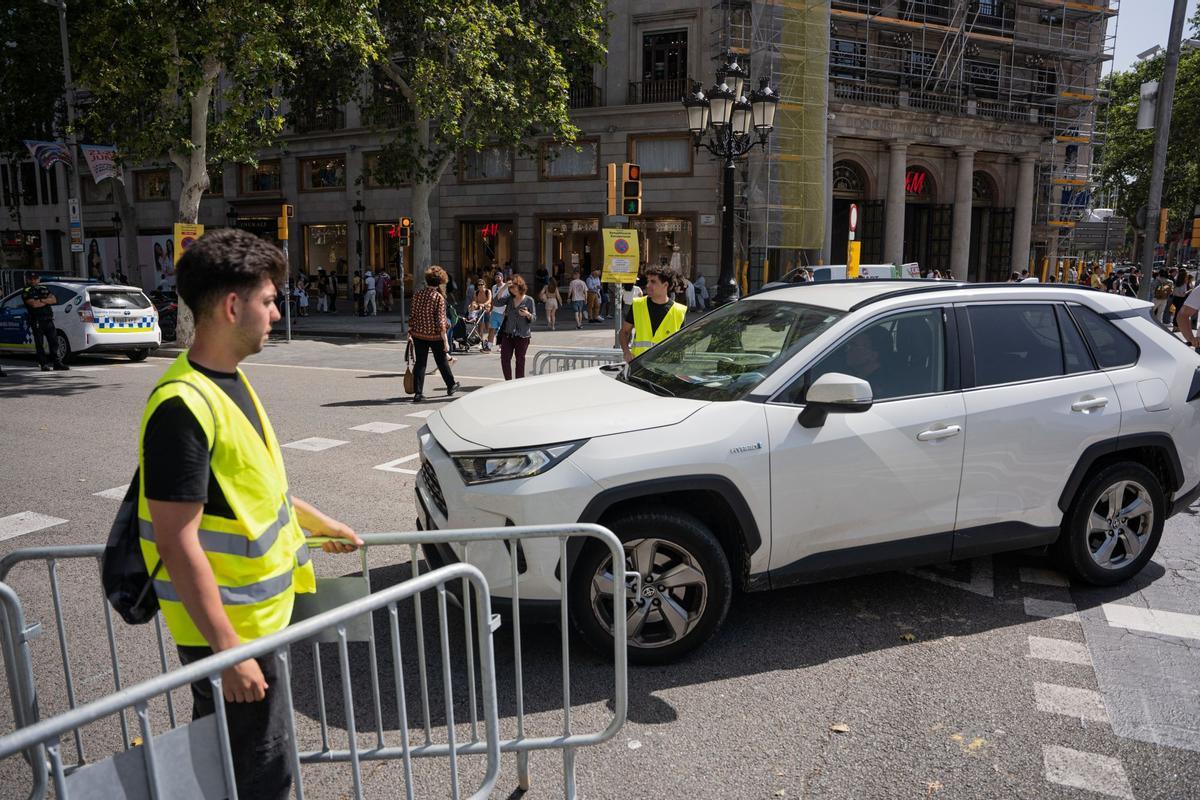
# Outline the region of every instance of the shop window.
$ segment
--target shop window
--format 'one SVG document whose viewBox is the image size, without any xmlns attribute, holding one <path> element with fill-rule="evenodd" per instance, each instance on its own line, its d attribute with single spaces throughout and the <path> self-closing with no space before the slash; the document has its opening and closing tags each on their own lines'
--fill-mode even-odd
<svg viewBox="0 0 1200 800">
<path fill-rule="evenodd" d="M 466 152 L 459 156 L 459 182 L 505 182 L 513 180 L 513 151 L 511 147 L 503 146 L 490 146 L 476 152 Z"/>
<path fill-rule="evenodd" d="M 569 281 L 572 270 L 578 269 L 585 273 L 601 267 L 603 261 L 600 238 L 600 219 L 595 217 L 566 219 L 546 220 L 541 221 L 541 263 L 562 286 L 564 280 Z"/>
<path fill-rule="evenodd" d="M 99 184 L 90 176 L 81 176 L 81 192 L 85 204 L 96 204 L 111 203 L 115 201 L 113 182 L 110 178 Z"/>
<path fill-rule="evenodd" d="M 923 167 L 909 167 L 905 176 L 905 186 L 907 202 L 931 202 L 935 196 L 934 182 L 928 172 Z"/>
<path fill-rule="evenodd" d="M 541 150 L 541 178 L 550 180 L 563 179 L 581 179 L 594 178 L 599 175 L 599 147 L 597 141 L 581 141 L 573 145 L 567 144 L 543 143 Z"/>
<path fill-rule="evenodd" d="M 390 189 L 411 185 L 411 182 L 406 180 L 393 183 L 386 182 L 380 178 L 381 166 L 382 151 L 364 154 L 361 182 L 366 189 Z"/>
<path fill-rule="evenodd" d="M 18 202 L 19 192 L 17 178 L 17 170 L 7 162 L 0 165 L 0 202 L 4 207 L 11 208 L 15 206 Z"/>
<path fill-rule="evenodd" d="M 205 192 L 206 196 L 213 198 L 220 198 L 224 196 L 223 177 L 223 167 L 219 166 L 208 166 L 209 189 Z"/>
<path fill-rule="evenodd" d="M 866 42 L 844 39 L 830 39 L 829 68 L 830 77 L 851 80 L 862 80 L 865 76 L 866 54 Z"/>
<path fill-rule="evenodd" d="M 495 221 L 460 222 L 460 264 L 463 270 L 462 277 L 471 278 L 480 275 L 486 276 L 488 284 L 491 285 L 491 273 L 495 270 L 513 266 L 517 263 L 515 257 L 514 223 L 510 220 L 497 220 Z"/>
<path fill-rule="evenodd" d="M 664 217 L 658 218 L 633 218 L 630 226 L 639 231 L 640 239 L 639 245 L 643 264 L 653 264 L 671 267 L 681 275 L 692 277 L 694 256 L 693 245 L 693 224 L 692 219 Z"/>
<path fill-rule="evenodd" d="M 55 205 L 59 203 L 58 183 L 56 179 L 55 168 L 51 167 L 50 169 L 38 169 L 41 187 L 41 196 L 43 204 Z"/>
<path fill-rule="evenodd" d="M 630 160 L 640 165 L 643 177 L 666 175 L 691 175 L 692 169 L 693 146 L 689 136 L 685 135 L 647 136 L 630 136 Z"/>
<path fill-rule="evenodd" d="M 260 161 L 257 165 L 240 165 L 240 191 L 242 195 L 261 194 L 278 194 L 282 191 L 281 176 L 281 162 L 277 160 Z"/>
<path fill-rule="evenodd" d="M 344 278 L 348 276 L 348 226 L 344 224 L 334 224 L 313 224 L 303 226 L 304 252 L 304 271 L 311 275 L 316 274 L 320 268 Z M 345 291 L 347 281 L 343 280 L 340 288 Z"/>
<path fill-rule="evenodd" d="M 299 160 L 300 187 L 301 191 L 322 191 L 344 189 L 346 185 L 346 169 L 344 156 L 333 156 L 303 159 Z"/>
<path fill-rule="evenodd" d="M 20 173 L 20 182 L 23 205 L 32 206 L 38 204 L 36 173 L 36 167 L 33 162 L 23 162 L 19 165 Z"/>
<path fill-rule="evenodd" d="M 137 201 L 170 200 L 170 185 L 169 170 L 159 170 L 145 171 L 136 173 L 136 197 Z"/>
</svg>

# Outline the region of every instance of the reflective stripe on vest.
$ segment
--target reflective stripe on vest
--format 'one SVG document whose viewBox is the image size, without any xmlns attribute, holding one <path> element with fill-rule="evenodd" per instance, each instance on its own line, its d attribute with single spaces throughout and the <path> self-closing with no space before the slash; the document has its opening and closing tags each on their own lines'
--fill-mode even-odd
<svg viewBox="0 0 1200 800">
<path fill-rule="evenodd" d="M 653 329 L 648 307 L 649 297 L 640 297 L 633 300 L 632 309 L 634 323 L 633 340 L 629 346 L 633 355 L 637 356 L 654 345 L 670 337 L 682 327 L 686 312 L 686 306 L 673 302 L 657 329 Z"/>
<path fill-rule="evenodd" d="M 289 624 L 295 593 L 315 590 L 315 578 L 304 536 L 289 498 L 287 481 L 276 437 L 252 387 L 245 384 L 262 427 L 261 436 L 228 394 L 188 363 L 185 352 L 165 372 L 151 396 L 142 419 L 142 437 L 156 407 L 173 398 L 184 402 L 200 425 L 210 445 L 210 469 L 234 516 L 201 515 L 197 539 L 212 570 L 223 608 L 237 636 L 246 641 L 278 631 Z M 177 644 L 191 646 L 208 644 L 181 602 L 167 569 L 161 570 L 154 582 L 164 620 Z M 141 551 L 148 566 L 161 560 L 145 494 L 145 464 L 142 458 L 138 515 Z"/>
</svg>

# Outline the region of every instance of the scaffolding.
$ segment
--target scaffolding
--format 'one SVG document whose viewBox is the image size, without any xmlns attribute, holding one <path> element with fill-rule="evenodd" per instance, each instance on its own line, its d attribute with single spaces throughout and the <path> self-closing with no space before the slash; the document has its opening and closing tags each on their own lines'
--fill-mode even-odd
<svg viewBox="0 0 1200 800">
<path fill-rule="evenodd" d="M 1039 128 L 1044 135 L 1040 153 L 1034 231 L 1054 243 L 1058 232 L 1071 229 L 1089 206 L 1097 175 L 1096 149 L 1103 144 L 1102 75 L 1112 64 L 1120 0 L 753 0 L 751 12 L 750 54 L 754 75 L 769 76 L 782 95 L 781 113 L 790 106 L 811 112 L 816 101 L 841 101 L 949 116 L 974 117 Z M 797 214 L 821 212 L 824 229 L 823 200 L 814 209 L 809 194 L 811 170 L 787 169 L 786 164 L 813 157 L 796 136 L 819 136 L 823 152 L 825 108 L 820 109 L 821 131 L 810 124 L 796 130 L 778 129 L 767 155 L 751 160 L 744 192 L 750 207 L 741 214 L 750 229 L 745 239 L 750 249 L 815 248 L 810 228 L 795 222 Z M 723 51 L 744 39 L 744 0 L 724 0 L 715 6 L 725 15 L 714 39 L 714 50 Z M 811 81 L 818 63 L 827 79 L 819 89 Z M 814 27 L 823 17 L 825 28 L 817 36 Z"/>
</svg>

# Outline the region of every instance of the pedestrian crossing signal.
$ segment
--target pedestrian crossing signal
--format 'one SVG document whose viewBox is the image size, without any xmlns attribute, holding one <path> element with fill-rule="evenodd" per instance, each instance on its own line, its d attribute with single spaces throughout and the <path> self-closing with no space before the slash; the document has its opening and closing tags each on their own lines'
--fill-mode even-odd
<svg viewBox="0 0 1200 800">
<path fill-rule="evenodd" d="M 408 247 L 411 243 L 411 219 L 407 217 L 402 217 L 399 221 L 398 229 L 399 247 Z"/>
<path fill-rule="evenodd" d="M 629 216 L 641 215 L 642 191 L 640 165 L 626 162 L 622 164 L 621 185 L 621 214 Z"/>
</svg>

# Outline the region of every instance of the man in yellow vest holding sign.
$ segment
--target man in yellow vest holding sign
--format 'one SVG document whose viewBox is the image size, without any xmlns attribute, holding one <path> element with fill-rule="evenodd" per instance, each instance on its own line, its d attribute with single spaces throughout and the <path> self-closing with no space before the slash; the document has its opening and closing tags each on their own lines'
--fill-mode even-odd
<svg viewBox="0 0 1200 800">
<path fill-rule="evenodd" d="M 620 340 L 625 362 L 629 361 L 654 345 L 664 340 L 682 328 L 687 310 L 685 305 L 671 301 L 671 288 L 675 273 L 669 267 L 651 266 L 645 270 L 647 296 L 634 299 L 630 308 L 626 311 L 620 334 Z"/>
<path fill-rule="evenodd" d="M 181 256 L 177 272 L 177 292 L 195 314 L 195 343 L 169 366 L 151 393 L 141 421 L 138 512 L 142 553 L 164 617 L 184 665 L 288 626 L 296 592 L 314 592 L 315 580 L 303 530 L 342 540 L 325 546 L 328 551 L 349 552 L 362 542 L 353 531 L 290 494 L 279 445 L 263 407 L 237 364 L 262 349 L 279 312 L 274 302 L 288 267 L 279 248 L 241 230 L 223 229 L 203 235 Z M 288 798 L 291 781 L 285 696 L 272 657 L 246 660 L 222 672 L 221 683 L 238 793 L 245 798 Z M 193 683 L 193 717 L 214 713 L 211 682 Z"/>
</svg>

